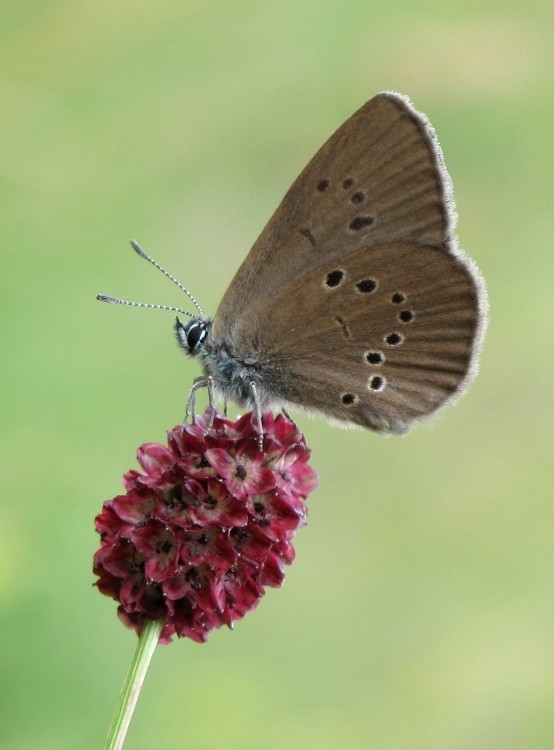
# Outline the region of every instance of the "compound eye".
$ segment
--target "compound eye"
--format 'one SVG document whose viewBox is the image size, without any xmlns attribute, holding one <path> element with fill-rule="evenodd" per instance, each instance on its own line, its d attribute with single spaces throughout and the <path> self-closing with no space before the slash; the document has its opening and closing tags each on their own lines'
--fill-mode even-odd
<svg viewBox="0 0 554 750">
<path fill-rule="evenodd" d="M 187 355 L 194 356 L 198 354 L 200 346 L 207 336 L 211 323 L 210 319 L 194 319 L 185 325 L 177 316 L 174 328 L 178 345 L 184 350 Z"/>
<path fill-rule="evenodd" d="M 201 344 L 205 337 L 207 332 L 206 325 L 203 321 L 192 321 L 186 329 L 186 338 L 188 347 L 190 352 L 194 353 L 199 345 Z"/>
</svg>

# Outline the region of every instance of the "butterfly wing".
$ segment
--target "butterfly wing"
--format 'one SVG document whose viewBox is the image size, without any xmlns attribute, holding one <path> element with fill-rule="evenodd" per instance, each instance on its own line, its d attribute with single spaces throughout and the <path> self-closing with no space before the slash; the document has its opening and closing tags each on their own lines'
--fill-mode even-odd
<svg viewBox="0 0 554 750">
<path fill-rule="evenodd" d="M 470 269 L 456 257 L 429 246 L 404 243 L 386 243 L 375 247 L 363 247 L 343 256 L 338 263 L 329 262 L 302 275 L 272 298 L 270 315 L 261 305 L 251 309 L 251 316 L 262 324 L 257 327 L 255 344 L 263 377 L 262 386 L 270 401 L 291 403 L 376 430 L 400 434 L 406 432 L 414 419 L 425 417 L 462 392 L 474 373 L 476 324 L 479 293 Z"/>
<path fill-rule="evenodd" d="M 435 135 L 424 116 L 414 111 L 406 97 L 383 92 L 369 101 L 338 129 L 297 178 L 235 276 L 218 309 L 212 327 L 213 341 L 256 361 L 263 376 L 264 402 L 284 400 L 318 410 L 332 416 L 384 431 L 404 432 L 412 419 L 432 412 L 467 383 L 482 326 L 484 300 L 480 279 L 468 260 L 457 250 L 452 235 L 454 220 L 450 182 Z M 462 325 L 464 355 L 454 369 L 447 352 Z M 355 285 L 365 279 L 377 282 L 374 290 L 362 292 Z M 401 326 L 397 316 L 404 310 L 412 310 L 412 321 Z M 386 345 L 385 336 L 402 333 L 402 343 Z M 377 353 L 387 347 L 383 362 L 377 363 Z M 375 351 L 373 365 L 361 357 Z M 427 337 L 425 350 L 417 348 L 422 336 Z M 409 308 L 391 300 L 405 297 Z M 444 367 L 450 370 L 448 378 L 437 373 Z M 432 307 L 429 296 L 435 290 Z"/>
<path fill-rule="evenodd" d="M 321 261 L 333 259 L 359 247 L 375 245 L 386 241 L 403 240 L 443 247 L 449 250 L 453 216 L 451 209 L 450 184 L 434 134 L 425 118 L 414 111 L 406 98 L 396 94 L 383 93 L 374 97 L 349 118 L 331 137 L 317 153 L 292 185 L 235 276 L 220 304 L 214 322 L 214 338 L 223 332 L 227 335 L 237 321 L 247 317 L 248 308 L 272 296 L 276 290 Z"/>
</svg>

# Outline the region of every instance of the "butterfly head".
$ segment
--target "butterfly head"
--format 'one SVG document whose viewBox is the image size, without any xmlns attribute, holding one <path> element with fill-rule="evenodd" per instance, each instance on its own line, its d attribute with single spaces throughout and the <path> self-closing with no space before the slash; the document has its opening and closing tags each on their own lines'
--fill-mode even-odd
<svg viewBox="0 0 554 750">
<path fill-rule="evenodd" d="M 211 319 L 207 318 L 193 318 L 189 323 L 188 321 L 185 325 L 177 315 L 175 325 L 175 332 L 178 344 L 185 352 L 188 356 L 196 356 L 199 354 L 202 344 L 205 340 L 211 327 Z"/>
</svg>

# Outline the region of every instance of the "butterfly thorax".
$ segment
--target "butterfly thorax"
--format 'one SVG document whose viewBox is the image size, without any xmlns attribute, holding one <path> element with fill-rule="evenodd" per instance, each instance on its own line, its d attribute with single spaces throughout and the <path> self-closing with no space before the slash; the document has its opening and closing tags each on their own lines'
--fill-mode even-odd
<svg viewBox="0 0 554 750">
<path fill-rule="evenodd" d="M 195 318 L 186 325 L 177 317 L 175 325 L 175 331 L 178 344 L 188 356 L 199 357 L 205 376 L 212 378 L 217 389 L 227 399 L 249 408 L 268 406 L 264 385 L 265 380 L 260 372 L 260 362 L 258 358 L 241 352 L 240 356 L 227 341 L 215 342 L 212 335 L 212 320 L 208 318 Z"/>
</svg>

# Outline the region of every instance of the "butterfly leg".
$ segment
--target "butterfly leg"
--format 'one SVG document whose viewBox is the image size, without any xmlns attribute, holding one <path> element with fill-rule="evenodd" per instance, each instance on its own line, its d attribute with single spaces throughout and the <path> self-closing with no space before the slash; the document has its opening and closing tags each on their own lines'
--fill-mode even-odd
<svg viewBox="0 0 554 750">
<path fill-rule="evenodd" d="M 296 428 L 297 426 L 297 425 L 293 418 L 292 418 L 288 412 L 285 407 L 281 407 L 281 411 L 288 421 L 290 421 Z"/>
<path fill-rule="evenodd" d="M 184 420 L 185 425 L 189 418 L 189 416 L 193 422 L 196 415 L 196 394 L 199 389 L 204 388 L 208 388 L 210 407 L 212 407 L 212 397 L 210 394 L 210 389 L 209 378 L 199 377 L 194 380 L 187 402 Z M 212 385 L 212 391 L 213 389 L 213 383 Z"/>
<path fill-rule="evenodd" d="M 196 394 L 199 389 L 203 388 L 207 388 L 210 412 L 211 416 L 207 427 L 206 434 L 212 429 L 216 413 L 215 404 L 215 382 L 212 376 L 206 377 L 198 377 L 193 383 L 187 403 L 185 416 L 183 424 L 187 422 L 190 416 L 193 422 L 195 418 L 196 398 Z"/>
<path fill-rule="evenodd" d="M 204 378 L 197 378 L 194 382 L 189 394 L 187 401 L 184 419 L 183 424 L 187 423 L 190 417 L 193 422 L 195 417 L 196 395 L 196 391 L 205 385 Z"/>
<path fill-rule="evenodd" d="M 259 450 L 262 451 L 263 449 L 263 441 L 264 435 L 263 430 L 262 415 L 258 395 L 256 384 L 252 381 L 250 381 L 249 386 L 252 395 L 252 399 L 254 403 L 254 409 L 259 435 L 258 440 Z"/>
<path fill-rule="evenodd" d="M 208 392 L 208 397 L 210 412 L 210 418 L 207 431 L 210 431 L 212 429 L 216 413 L 215 400 L 215 381 L 212 376 L 208 376 L 205 379 L 205 386 Z"/>
</svg>

